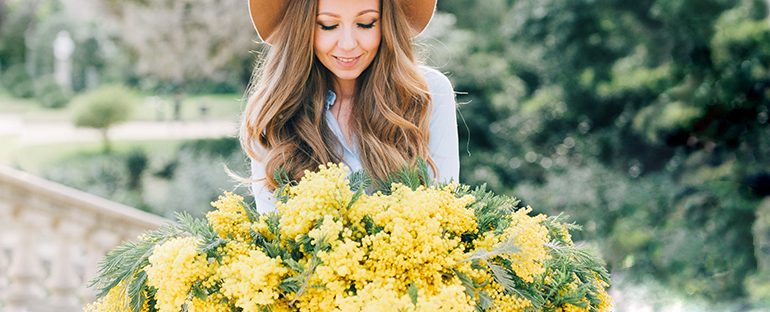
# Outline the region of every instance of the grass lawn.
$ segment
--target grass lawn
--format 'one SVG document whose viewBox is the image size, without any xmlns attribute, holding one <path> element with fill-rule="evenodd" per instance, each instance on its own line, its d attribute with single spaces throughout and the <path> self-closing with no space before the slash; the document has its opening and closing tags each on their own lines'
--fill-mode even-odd
<svg viewBox="0 0 770 312">
<path fill-rule="evenodd" d="M 181 107 L 181 119 L 186 121 L 211 120 L 235 120 L 239 117 L 244 105 L 242 101 L 242 94 L 213 94 L 191 95 L 184 98 Z M 26 121 L 72 121 L 72 105 L 57 109 L 44 108 L 34 99 L 21 99 L 12 97 L 6 92 L 0 90 L 0 113 L 7 113 L 18 114 Z M 158 121 L 173 120 L 173 97 L 168 95 L 158 96 L 147 94 L 141 94 L 132 115 L 128 120 L 149 121 Z M 205 114 L 201 112 L 201 107 L 206 107 Z"/>
<path fill-rule="evenodd" d="M 10 159 L 12 158 L 16 151 L 16 147 L 18 144 L 18 137 L 14 136 L 0 136 L 0 163 L 5 164 L 9 163 Z"/>
<path fill-rule="evenodd" d="M 45 121 L 50 120 L 54 121 L 63 120 L 70 120 L 70 112 L 67 108 L 59 109 L 43 108 L 35 99 L 22 99 L 13 97 L 0 89 L 0 113 L 8 113 L 17 114 L 25 120 L 30 120 Z"/>
<path fill-rule="evenodd" d="M 182 102 L 180 114 L 182 120 L 189 121 L 208 120 L 235 120 L 239 117 L 243 107 L 240 94 L 211 94 L 207 95 L 192 95 L 184 98 Z M 174 99 L 170 96 L 144 96 L 139 108 L 134 110 L 132 120 L 153 121 L 174 120 L 173 111 Z M 204 113 L 202 109 L 206 110 Z"/>
<path fill-rule="evenodd" d="M 65 160 L 73 158 L 79 158 L 91 155 L 102 153 L 102 146 L 100 142 L 73 143 L 61 143 L 48 145 L 18 146 L 14 149 L 8 149 L 6 143 L 13 143 L 0 137 L 0 163 L 12 166 L 31 173 L 39 175 L 47 168 Z M 178 140 L 152 140 L 150 141 L 124 141 L 112 142 L 112 147 L 113 153 L 124 154 L 134 149 L 143 149 L 148 155 L 149 159 L 170 159 L 184 141 Z"/>
</svg>

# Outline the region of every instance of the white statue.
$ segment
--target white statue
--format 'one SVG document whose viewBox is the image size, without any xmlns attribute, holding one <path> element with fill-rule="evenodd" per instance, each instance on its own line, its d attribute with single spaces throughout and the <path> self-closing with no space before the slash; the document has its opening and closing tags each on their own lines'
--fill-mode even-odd
<svg viewBox="0 0 770 312">
<path fill-rule="evenodd" d="M 69 32 L 63 30 L 58 33 L 53 43 L 53 49 L 55 61 L 54 78 L 59 86 L 67 90 L 71 90 L 72 88 L 71 74 L 72 70 L 72 63 L 71 58 L 75 48 L 75 46 Z"/>
</svg>

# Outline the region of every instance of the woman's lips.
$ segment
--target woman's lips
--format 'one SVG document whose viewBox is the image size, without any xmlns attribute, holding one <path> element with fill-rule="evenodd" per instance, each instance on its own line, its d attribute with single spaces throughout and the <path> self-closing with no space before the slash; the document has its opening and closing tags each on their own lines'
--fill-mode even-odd
<svg viewBox="0 0 770 312">
<path fill-rule="evenodd" d="M 333 57 L 337 62 L 337 63 L 343 67 L 352 67 L 357 64 L 357 63 L 361 56 L 354 57 L 350 58 L 341 57 L 333 56 Z"/>
</svg>

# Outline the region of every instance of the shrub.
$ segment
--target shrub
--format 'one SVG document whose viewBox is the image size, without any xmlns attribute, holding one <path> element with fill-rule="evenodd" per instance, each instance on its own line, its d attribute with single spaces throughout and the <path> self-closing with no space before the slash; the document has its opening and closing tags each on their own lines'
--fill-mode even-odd
<svg viewBox="0 0 770 312">
<path fill-rule="evenodd" d="M 71 93 L 60 86 L 59 86 L 52 75 L 40 77 L 34 84 L 35 97 L 42 106 L 48 108 L 60 108 L 67 105 L 71 98 Z"/>
<path fill-rule="evenodd" d="M 108 131 L 114 124 L 122 122 L 128 119 L 137 100 L 135 94 L 125 87 L 116 85 L 110 86 L 103 86 L 76 98 L 74 101 L 76 106 L 74 112 L 74 124 L 79 127 L 86 127 L 98 129 L 101 132 L 104 144 L 104 152 L 110 152 L 110 145 L 108 135 Z"/>
<path fill-rule="evenodd" d="M 108 155 L 80 155 L 74 158 L 63 160 L 44 170 L 43 176 L 47 179 L 99 196 L 127 205 L 145 210 L 150 210 L 142 201 L 140 194 L 126 187 L 129 175 L 126 167 L 117 165 L 123 162 L 125 156 L 121 155 L 110 154 Z"/>
<path fill-rule="evenodd" d="M 225 138 L 207 139 L 197 139 L 183 143 L 179 150 L 188 150 L 196 154 L 212 156 L 220 156 L 225 157 L 240 151 L 240 143 L 238 138 L 230 137 L 223 137 Z"/>
<path fill-rule="evenodd" d="M 142 180 L 141 178 L 143 173 L 147 167 L 148 163 L 148 157 L 144 150 L 140 149 L 134 149 L 126 155 L 125 161 L 126 167 L 128 171 L 128 188 L 132 190 L 136 190 L 140 188 Z"/>
<path fill-rule="evenodd" d="M 175 212 L 185 211 L 197 216 L 201 216 L 210 209 L 208 203 L 216 199 L 222 190 L 234 191 L 233 180 L 224 170 L 225 166 L 242 176 L 248 176 L 248 162 L 240 151 L 224 156 L 205 154 L 198 154 L 190 150 L 180 149 L 173 166 L 172 179 L 168 181 L 168 189 L 163 192 L 156 190 L 145 190 L 148 205 L 155 207 L 156 213 L 171 218 Z M 237 189 L 238 193 L 249 195 L 250 191 L 247 187 Z M 149 194 L 153 192 L 163 194 Z"/>
<path fill-rule="evenodd" d="M 25 67 L 23 64 L 17 64 L 10 66 L 2 72 L 2 76 L 0 80 L 3 86 L 12 96 L 22 98 L 30 98 L 35 95 L 32 80 Z"/>
</svg>

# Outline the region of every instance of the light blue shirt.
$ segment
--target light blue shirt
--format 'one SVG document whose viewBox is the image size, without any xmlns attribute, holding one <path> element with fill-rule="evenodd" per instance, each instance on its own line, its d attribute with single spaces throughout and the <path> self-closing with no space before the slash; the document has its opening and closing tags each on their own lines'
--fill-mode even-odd
<svg viewBox="0 0 770 312">
<path fill-rule="evenodd" d="M 429 128 L 429 152 L 438 169 L 438 177 L 431 171 L 432 177 L 439 181 L 446 182 L 459 179 L 459 153 L 455 95 L 451 83 L 445 75 L 434 69 L 424 66 L 419 66 L 427 83 L 432 100 L 432 109 Z M 355 134 L 350 138 L 355 144 L 348 145 L 342 133 L 340 126 L 330 109 L 336 99 L 336 94 L 330 90 L 326 99 L 325 116 L 327 123 L 340 144 L 341 148 L 342 161 L 350 168 L 351 172 L 357 171 L 363 168 L 355 143 Z M 265 176 L 265 169 L 262 163 L 252 159 L 251 167 L 253 183 L 252 188 L 255 198 L 257 210 L 262 213 L 275 210 L 275 201 L 270 190 L 268 190 L 264 182 Z"/>
</svg>

